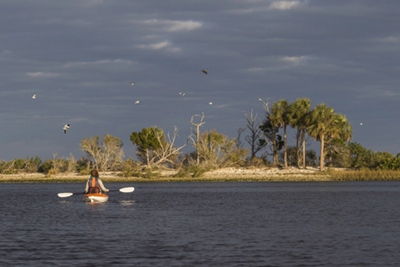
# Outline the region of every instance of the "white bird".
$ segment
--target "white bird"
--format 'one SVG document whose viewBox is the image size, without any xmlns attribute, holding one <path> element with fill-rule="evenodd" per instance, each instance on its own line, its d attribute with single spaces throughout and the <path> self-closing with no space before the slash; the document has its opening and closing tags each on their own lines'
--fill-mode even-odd
<svg viewBox="0 0 400 267">
<path fill-rule="evenodd" d="M 361 125 L 363 125 L 362 121 L 360 124 Z"/>
<path fill-rule="evenodd" d="M 134 85 L 136 83 L 132 82 L 131 85 Z"/>
<path fill-rule="evenodd" d="M 185 93 L 180 93 L 183 98 L 185 95 Z"/>
<path fill-rule="evenodd" d="M 136 101 L 135 104 L 139 105 L 139 101 Z"/>
<path fill-rule="evenodd" d="M 35 92 L 32 96 L 32 99 L 36 99 L 36 94 Z"/>
<path fill-rule="evenodd" d="M 70 128 L 70 124 L 66 124 L 63 129 L 65 134 L 66 134 L 68 128 Z"/>
<path fill-rule="evenodd" d="M 261 101 L 263 100 L 259 97 L 258 96 L 259 101 Z"/>
<path fill-rule="evenodd" d="M 212 102 L 209 102 L 209 105 L 212 105 Z"/>
</svg>

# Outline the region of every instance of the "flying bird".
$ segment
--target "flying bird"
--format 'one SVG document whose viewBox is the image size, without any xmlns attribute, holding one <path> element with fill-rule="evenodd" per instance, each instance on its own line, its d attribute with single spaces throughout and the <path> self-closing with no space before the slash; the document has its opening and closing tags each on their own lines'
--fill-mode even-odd
<svg viewBox="0 0 400 267">
<path fill-rule="evenodd" d="M 179 92 L 179 93 L 183 98 L 185 94 L 185 93 Z"/>
<path fill-rule="evenodd" d="M 135 104 L 139 105 L 139 101 L 136 101 Z"/>
<path fill-rule="evenodd" d="M 32 99 L 36 99 L 36 94 L 35 92 L 32 96 Z"/>
<path fill-rule="evenodd" d="M 70 128 L 70 124 L 66 124 L 63 129 L 65 134 L 66 134 L 68 128 Z"/>
<path fill-rule="evenodd" d="M 361 125 L 363 125 L 362 121 L 360 124 Z"/>
<path fill-rule="evenodd" d="M 134 85 L 136 83 L 132 82 L 131 85 Z"/>
<path fill-rule="evenodd" d="M 212 102 L 209 102 L 209 105 L 212 105 Z"/>
<path fill-rule="evenodd" d="M 208 70 L 202 70 L 203 73 L 208 74 Z"/>
</svg>

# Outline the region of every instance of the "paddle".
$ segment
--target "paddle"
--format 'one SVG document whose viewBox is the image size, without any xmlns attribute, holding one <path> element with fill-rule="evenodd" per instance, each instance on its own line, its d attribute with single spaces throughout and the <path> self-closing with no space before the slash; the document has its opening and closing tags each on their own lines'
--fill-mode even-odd
<svg viewBox="0 0 400 267">
<path fill-rule="evenodd" d="M 130 193 L 134 191 L 134 187 L 126 187 L 124 188 L 112 190 L 109 190 L 109 192 L 113 192 L 118 191 L 125 193 Z M 82 193 L 58 193 L 58 196 L 62 198 L 69 197 L 73 195 L 80 194 L 87 194 L 84 192 Z"/>
</svg>

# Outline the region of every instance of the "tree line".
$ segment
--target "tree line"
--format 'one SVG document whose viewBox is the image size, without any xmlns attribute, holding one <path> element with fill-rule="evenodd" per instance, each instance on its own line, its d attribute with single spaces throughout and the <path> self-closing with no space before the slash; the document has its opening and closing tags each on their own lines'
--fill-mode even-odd
<svg viewBox="0 0 400 267">
<path fill-rule="evenodd" d="M 179 170 L 194 168 L 206 170 L 224 167 L 235 166 L 272 166 L 284 168 L 295 166 L 302 168 L 318 165 L 322 172 L 325 166 L 334 167 L 343 167 L 359 169 L 400 169 L 400 153 L 395 156 L 387 152 L 373 152 L 363 147 L 359 144 L 350 142 L 352 138 L 352 127 L 343 114 L 335 113 L 334 109 L 324 104 L 318 104 L 311 111 L 311 101 L 307 98 L 300 98 L 290 103 L 284 99 L 274 102 L 271 107 L 260 98 L 265 111 L 264 115 L 261 119 L 252 110 L 248 113 L 244 111 L 246 126 L 237 128 L 237 138 L 230 138 L 226 135 L 219 133 L 214 129 L 201 132 L 200 127 L 205 124 L 204 114 L 196 114 L 192 116 L 190 122 L 194 128 L 184 144 L 177 146 L 175 144 L 179 129 L 174 126 L 174 131 L 171 135 L 162 129 L 155 126 L 143 129 L 139 132 L 132 132 L 130 139 L 136 150 L 137 161 L 131 158 L 124 160 L 123 144 L 120 138 L 106 134 L 101 140 L 99 136 L 85 137 L 80 143 L 81 150 L 85 152 L 85 156 L 77 160 L 73 156 L 57 158 L 57 154 L 44 162 L 38 157 L 22 159 L 15 159 L 11 161 L 0 161 L 0 173 L 7 174 L 26 172 L 43 172 L 51 174 L 56 174 L 62 172 L 79 172 L 87 175 L 92 167 L 102 171 L 123 171 L 127 176 L 138 175 L 143 171 L 161 167 L 174 168 Z M 287 146 L 287 131 L 288 127 L 295 129 L 296 146 Z M 320 145 L 320 156 L 318 160 L 315 150 L 306 148 L 313 141 L 318 141 Z M 183 154 L 181 150 L 189 144 L 193 146 L 193 151 Z M 241 136 L 245 133 L 244 142 Z M 246 143 L 251 148 L 245 148 Z"/>
</svg>

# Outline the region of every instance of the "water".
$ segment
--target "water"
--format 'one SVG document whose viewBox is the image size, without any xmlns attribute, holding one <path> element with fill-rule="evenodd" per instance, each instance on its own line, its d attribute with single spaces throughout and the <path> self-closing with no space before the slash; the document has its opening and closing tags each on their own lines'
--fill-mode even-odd
<svg viewBox="0 0 400 267">
<path fill-rule="evenodd" d="M 336 182 L 304 183 L 266 183 L 160 183 L 138 184 L 106 184 L 107 188 L 114 189 L 135 185 L 135 192 L 128 194 L 112 191 L 108 202 L 95 204 L 81 202 L 81 195 L 76 195 L 63 199 L 57 197 L 58 192 L 81 192 L 84 184 L 0 184 L 0 266 L 398 266 L 400 259 L 400 182 Z"/>
</svg>

